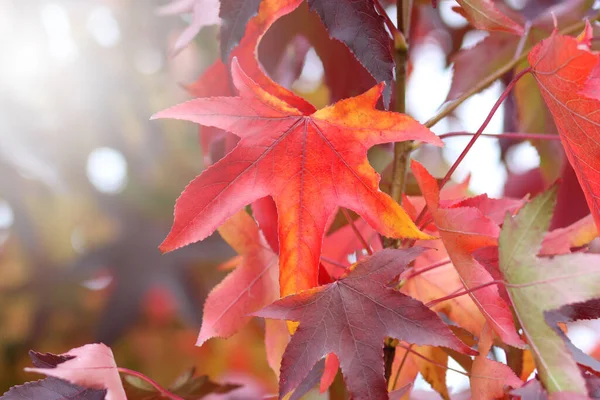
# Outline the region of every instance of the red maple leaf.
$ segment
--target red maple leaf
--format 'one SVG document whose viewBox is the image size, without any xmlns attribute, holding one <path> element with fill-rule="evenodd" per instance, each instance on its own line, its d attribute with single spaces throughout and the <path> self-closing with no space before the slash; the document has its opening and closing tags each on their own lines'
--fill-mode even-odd
<svg viewBox="0 0 600 400">
<path fill-rule="evenodd" d="M 454 10 L 465 17 L 472 25 L 478 29 L 493 31 L 500 31 L 509 32 L 521 36 L 524 32 L 524 28 L 519 24 L 511 19 L 499 10 L 492 0 L 457 0 L 461 8 L 456 7 Z"/>
<path fill-rule="evenodd" d="M 477 260 L 473 255 L 476 250 L 486 247 L 496 245 L 500 231 L 499 225 L 505 213 L 516 209 L 521 203 L 510 199 L 497 200 L 488 198 L 485 195 L 467 199 L 454 204 L 447 205 L 441 204 L 438 184 L 434 177 L 430 175 L 424 167 L 413 160 L 411 168 L 420 186 L 436 226 L 450 258 L 460 277 L 465 288 L 469 289 L 478 287 L 493 280 L 492 276 Z M 516 346 L 522 346 L 523 344 L 516 331 L 511 311 L 506 303 L 500 296 L 497 286 L 487 286 L 470 293 L 471 297 L 488 321 L 493 329 L 502 339 L 506 343 Z"/>
<path fill-rule="evenodd" d="M 242 210 L 233 216 L 219 228 L 219 233 L 242 257 L 241 263 L 218 285 L 211 291 L 206 300 L 202 325 L 197 344 L 199 346 L 212 337 L 229 337 L 250 320 L 249 314 L 258 310 L 278 298 L 277 257 L 267 243 L 251 216 Z"/>
<path fill-rule="evenodd" d="M 387 286 L 388 282 L 401 273 L 412 260 L 422 253 L 423 248 L 414 248 L 403 250 L 383 250 L 357 264 L 349 274 L 336 282 L 281 299 L 255 314 L 267 318 L 299 321 L 299 327 L 293 336 L 283 356 L 280 379 L 280 395 L 284 395 L 296 387 L 320 359 L 331 353 L 337 354 L 348 388 L 353 397 L 359 399 L 386 399 L 388 394 L 384 377 L 383 344 L 384 337 L 391 337 L 420 345 L 442 346 L 469 354 L 476 353 L 458 339 L 436 314 L 420 302 Z"/>
<path fill-rule="evenodd" d="M 567 157 L 575 172 L 583 190 L 597 227 L 600 227 L 600 182 L 597 177 L 600 172 L 600 113 L 600 98 L 598 94 L 598 68 L 599 56 L 589 50 L 592 28 L 588 26 L 583 35 L 577 38 L 559 35 L 555 31 L 550 38 L 544 40 L 531 51 L 528 58 L 534 76 L 540 88 L 543 97 L 553 117 L 560 135 Z"/>
<path fill-rule="evenodd" d="M 174 224 L 169 234 L 159 248 L 165 252 L 206 238 L 229 217 L 248 204 L 268 195 L 274 198 L 278 213 L 278 230 L 280 250 L 280 285 L 283 296 L 313 287 L 318 284 L 318 268 L 322 242 L 327 223 L 338 205 L 354 210 L 375 229 L 386 236 L 425 239 L 430 237 L 419 231 L 401 207 L 378 188 L 379 176 L 369 164 L 366 155 L 367 149 L 378 143 L 411 140 L 418 140 L 438 144 L 442 143 L 432 132 L 408 116 L 396 113 L 376 110 L 375 106 L 385 86 L 381 83 L 360 96 L 344 100 L 318 111 L 303 111 L 267 92 L 245 74 L 234 59 L 232 75 L 240 97 L 219 97 L 195 99 L 160 112 L 152 117 L 182 119 L 230 131 L 241 138 L 236 148 L 190 183 L 176 203 Z"/>
</svg>

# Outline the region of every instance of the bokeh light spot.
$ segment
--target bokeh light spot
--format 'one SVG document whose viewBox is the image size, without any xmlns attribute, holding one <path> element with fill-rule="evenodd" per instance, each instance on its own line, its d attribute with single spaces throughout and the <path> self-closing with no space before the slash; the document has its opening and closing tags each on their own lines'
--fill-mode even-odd
<svg viewBox="0 0 600 400">
<path fill-rule="evenodd" d="M 121 34 L 118 22 L 114 17 L 110 9 L 104 6 L 98 6 L 93 9 L 90 14 L 87 23 L 87 29 L 99 45 L 105 47 L 112 47 L 118 44 L 121 38 Z"/>
<path fill-rule="evenodd" d="M 106 147 L 102 147 L 92 151 L 89 156 L 87 162 L 87 175 L 89 180 L 99 192 L 114 194 L 121 192 L 127 184 L 127 162 L 122 153 L 114 149 Z"/>
</svg>

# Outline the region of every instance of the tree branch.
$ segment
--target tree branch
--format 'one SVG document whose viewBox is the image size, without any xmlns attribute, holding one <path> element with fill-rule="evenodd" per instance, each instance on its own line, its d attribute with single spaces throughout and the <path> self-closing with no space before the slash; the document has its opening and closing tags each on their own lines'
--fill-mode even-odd
<svg viewBox="0 0 600 400">
<path fill-rule="evenodd" d="M 470 97 L 484 89 L 525 60 L 533 46 L 529 46 L 526 50 L 501 67 L 492 74 L 488 76 L 474 86 L 468 91 L 464 93 L 457 99 L 449 103 L 439 112 L 425 123 L 424 125 L 429 128 L 436 124 L 445 117 L 451 113 L 459 106 Z M 586 21 L 584 20 L 571 25 L 559 31 L 559 34 L 564 35 L 572 34 L 582 30 L 585 26 Z M 600 13 L 597 13 L 589 19 L 593 21 L 600 19 Z"/>
</svg>

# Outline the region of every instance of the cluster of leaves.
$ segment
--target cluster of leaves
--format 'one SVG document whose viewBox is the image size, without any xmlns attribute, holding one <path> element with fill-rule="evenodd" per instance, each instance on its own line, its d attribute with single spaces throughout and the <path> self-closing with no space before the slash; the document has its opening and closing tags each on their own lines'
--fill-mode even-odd
<svg viewBox="0 0 600 400">
<path fill-rule="evenodd" d="M 202 144 L 209 167 L 188 185 L 176 203 L 173 227 L 159 248 L 165 253 L 204 239 L 216 231 L 240 254 L 231 263 L 236 267 L 207 297 L 198 345 L 216 337 L 228 338 L 255 316 L 265 318 L 267 360 L 279 378 L 279 397 L 299 398 L 317 383 L 322 392 L 332 386 L 339 368 L 352 399 L 376 399 L 407 396 L 418 371 L 443 398 L 451 398 L 445 380 L 449 357 L 460 363 L 469 377 L 471 398 L 598 398 L 600 363 L 577 349 L 563 332 L 563 323 L 600 317 L 600 255 L 588 251 L 600 225 L 599 55 L 592 51 L 593 27 L 580 21 L 593 2 L 575 1 L 552 10 L 528 9 L 519 14 L 489 0 L 460 1 L 457 9 L 475 28 L 491 32 L 481 44 L 454 54 L 455 74 L 447 108 L 425 125 L 402 113 L 389 111 L 403 94 L 393 93 L 392 84 L 404 67 L 394 52 L 419 38 L 410 29 L 412 2 L 399 2 L 401 29 L 394 27 L 379 0 L 221 0 L 219 17 L 202 13 L 207 1 L 177 1 L 162 12 L 195 11 L 192 24 L 175 45 L 176 52 L 205 24 L 221 21 L 221 56 L 188 90 L 198 98 L 157 113 L 153 118 L 183 119 L 203 125 Z M 441 147 L 444 142 L 428 129 L 463 101 L 496 80 L 518 72 L 530 72 L 533 81 L 518 81 L 514 93 L 523 140 L 535 137 L 539 154 L 549 154 L 538 133 L 558 134 L 569 165 L 575 173 L 592 215 L 560 229 L 550 229 L 559 190 L 555 184 L 535 197 L 469 197 L 465 184 L 446 186 L 449 176 L 439 182 L 417 161 L 410 162 L 411 176 L 419 187 L 414 196 L 402 195 L 402 206 L 380 188 L 380 178 L 366 156 L 370 148 L 384 143 L 414 141 Z M 49 367 L 32 369 L 95 390 L 90 396 L 126 397 L 109 349 L 92 344 L 104 357 L 93 357 L 111 376 L 70 368 L 73 363 L 89 356 L 91 347 L 71 350 Z M 322 59 L 332 104 L 319 110 L 285 86 L 298 76 L 309 42 Z M 487 358 L 493 347 L 506 351 L 507 365 Z M 422 19 L 429 4 L 414 5 Z M 31 384 L 46 388 L 57 383 L 47 380 Z M 493 59 L 481 63 L 481 54 L 490 52 Z M 212 384 L 211 389 L 226 391 L 232 387 Z M 140 383 L 127 397 L 145 389 Z M 555 17 L 554 27 L 547 22 L 551 11 Z M 83 390 L 60 380 L 69 390 Z M 553 129 L 540 128 L 541 123 L 553 123 Z M 23 393 L 27 385 L 7 393 Z M 544 178 L 555 180 L 548 168 Z M 504 96 L 516 85 L 512 80 Z"/>
<path fill-rule="evenodd" d="M 194 376 L 194 369 L 190 370 L 181 375 L 173 385 L 166 390 L 142 375 L 133 371 L 117 367 L 112 351 L 106 346 L 102 344 L 90 344 L 79 348 L 71 349 L 67 353 L 59 355 L 30 351 L 30 356 L 35 368 L 26 368 L 27 371 L 45 374 L 48 378 L 11 388 L 2 398 L 9 399 L 90 399 L 98 400 L 105 399 L 155 399 L 166 398 L 191 400 L 198 399 L 212 393 L 227 393 L 239 387 L 231 384 L 220 385 L 211 381 L 205 376 Z M 122 381 L 119 372 L 127 374 Z"/>
</svg>

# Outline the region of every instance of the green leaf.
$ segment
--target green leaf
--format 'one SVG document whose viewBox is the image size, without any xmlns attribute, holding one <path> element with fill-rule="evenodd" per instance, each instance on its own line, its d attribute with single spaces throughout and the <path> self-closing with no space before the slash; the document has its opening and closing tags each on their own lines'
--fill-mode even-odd
<svg viewBox="0 0 600 400">
<path fill-rule="evenodd" d="M 549 227 L 556 198 L 557 186 L 538 196 L 521 210 L 515 217 L 507 216 L 499 239 L 499 266 L 505 280 L 508 293 L 534 356 L 539 376 L 549 393 L 567 391 L 587 395 L 586 385 L 577 365 L 564 341 L 544 320 L 544 311 L 556 309 L 566 304 L 586 301 L 600 296 L 600 255 L 583 253 L 562 255 L 549 258 L 537 257 L 546 231 Z"/>
</svg>

